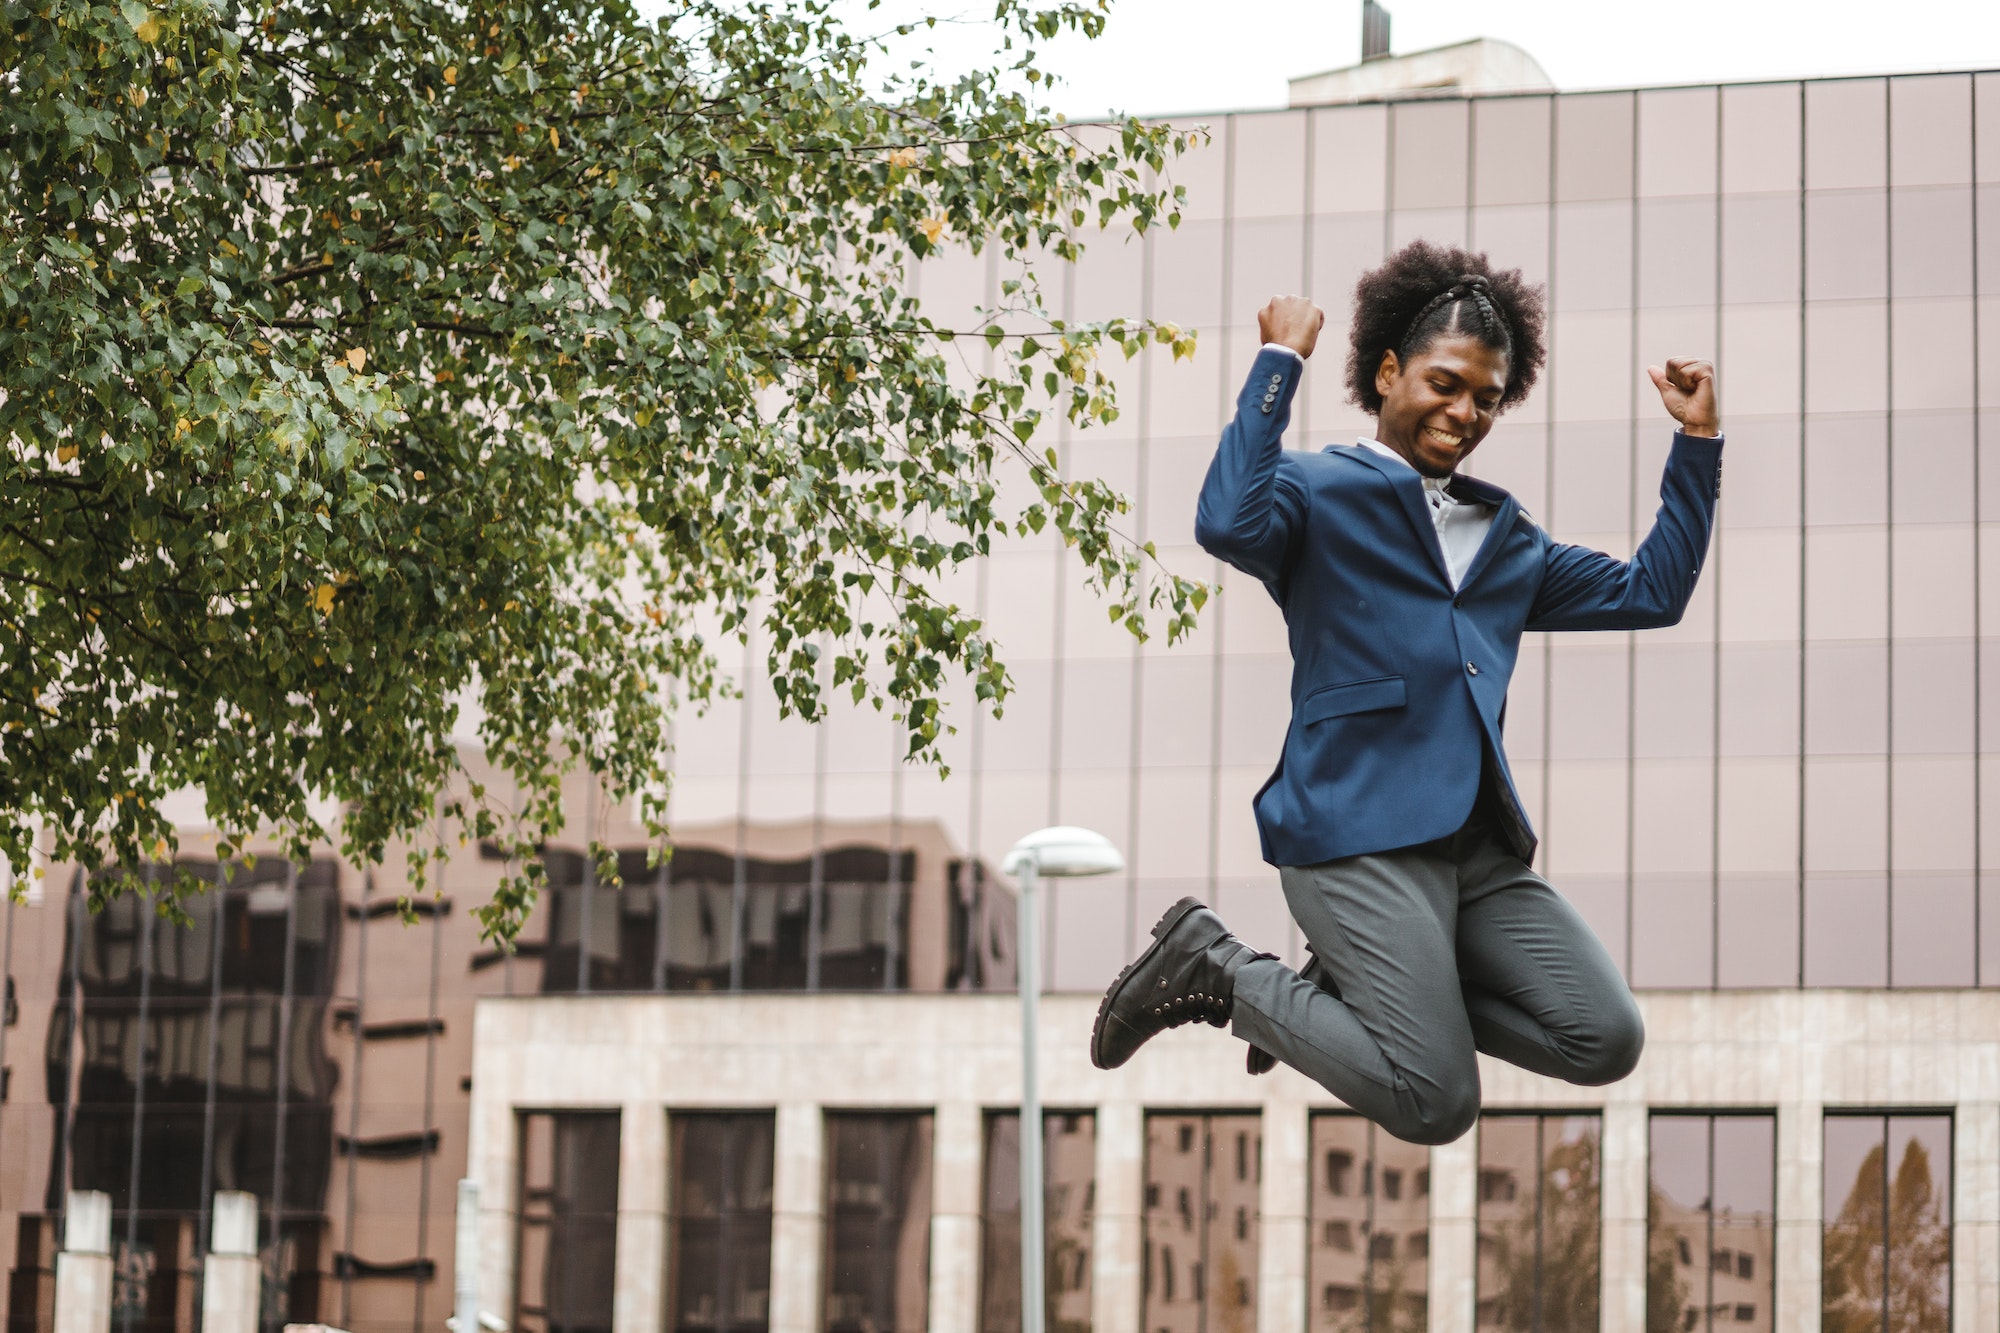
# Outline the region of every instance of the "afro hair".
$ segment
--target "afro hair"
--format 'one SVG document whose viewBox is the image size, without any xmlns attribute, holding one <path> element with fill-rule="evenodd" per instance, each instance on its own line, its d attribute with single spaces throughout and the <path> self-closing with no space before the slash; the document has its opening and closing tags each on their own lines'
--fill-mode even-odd
<svg viewBox="0 0 2000 1333">
<path fill-rule="evenodd" d="M 1504 410 L 1526 399 L 1545 360 L 1543 288 L 1526 282 L 1519 270 L 1495 270 L 1485 254 L 1415 240 L 1361 277 L 1356 286 L 1347 375 L 1351 401 L 1371 415 L 1378 415 L 1383 403 L 1375 381 L 1385 353 L 1394 351 L 1401 363 L 1426 349 L 1438 336 L 1448 333 L 1473 335 L 1508 354 L 1508 379 L 1496 410 Z"/>
</svg>

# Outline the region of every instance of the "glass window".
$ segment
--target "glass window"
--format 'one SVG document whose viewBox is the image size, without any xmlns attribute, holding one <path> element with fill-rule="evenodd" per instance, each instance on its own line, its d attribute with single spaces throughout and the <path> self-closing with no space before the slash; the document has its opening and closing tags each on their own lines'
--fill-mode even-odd
<svg viewBox="0 0 2000 1333">
<path fill-rule="evenodd" d="M 1929 185 L 1969 183 L 1973 166 L 1972 79 L 1966 75 L 1900 77 L 1890 81 L 1890 171 L 1896 185 Z"/>
<path fill-rule="evenodd" d="M 1545 205 L 1550 195 L 1550 123 L 1552 99 L 1545 97 L 1489 97 L 1471 101 L 1473 124 L 1473 200 L 1480 206 L 1531 204 Z"/>
<path fill-rule="evenodd" d="M 1726 86 L 1721 90 L 1722 188 L 1727 193 L 1758 193 L 1797 190 L 1800 183 L 1801 119 L 1801 84 L 1791 83 Z"/>
<path fill-rule="evenodd" d="M 527 1112 L 519 1117 L 519 1184 L 513 1328 L 528 1333 L 610 1333 L 612 1323 L 621 1121 L 618 1112 Z"/>
<path fill-rule="evenodd" d="M 921 1333 L 927 1326 L 933 1118 L 927 1113 L 874 1113 L 840 1112 L 826 1115 L 826 1182 L 823 1323 L 825 1333 Z"/>
<path fill-rule="evenodd" d="M 1664 1333 L 1712 1333 L 1720 1327 L 1747 1327 L 1744 1333 L 1768 1333 L 1774 1326 L 1776 1225 L 1775 1220 L 1775 1115 L 1654 1114 L 1650 1122 L 1646 1328 Z"/>
<path fill-rule="evenodd" d="M 1630 984 L 1636 988 L 1667 989 L 1706 989 L 1714 984 L 1714 960 L 1712 930 L 1715 906 L 1711 876 L 1690 874 L 1666 875 L 1636 873 L 1632 885 L 1632 929 L 1633 955 L 1630 966 Z"/>
<path fill-rule="evenodd" d="M 1809 987 L 1882 987 L 1887 985 L 1888 889 L 1886 878 L 1856 874 L 1851 876 L 1809 875 L 1804 888 L 1804 986 Z M 1810 824 L 1807 832 L 1808 847 L 1815 845 Z"/>
<path fill-rule="evenodd" d="M 1973 293 L 1973 205 L 1970 186 L 1952 187 L 1902 188 L 1890 192 L 1890 241 L 1895 297 L 1963 297 Z"/>
<path fill-rule="evenodd" d="M 1824 1121 L 1822 1275 L 1822 1327 L 1832 1333 L 1948 1330 L 1951 1326 L 1952 1120 L 1948 1115 L 1843 1114 L 1829 1114 Z"/>
<path fill-rule="evenodd" d="M 1391 207 L 1396 211 L 1463 208 L 1468 200 L 1468 103 L 1462 99 L 1392 103 L 1390 129 L 1393 158 Z"/>
<path fill-rule="evenodd" d="M 1259 1269 L 1259 1183 L 1261 1179 L 1261 1121 L 1257 1114 L 1153 1114 L 1148 1116 L 1145 1170 L 1145 1244 L 1142 1328 L 1177 1333 L 1251 1333 L 1257 1327 L 1256 1300 Z"/>
<path fill-rule="evenodd" d="M 1478 1140 L 1476 1304 L 1476 1327 L 1498 1333 L 1587 1333 L 1600 1327 L 1600 1117 L 1529 1114 L 1482 1115 Z"/>
<path fill-rule="evenodd" d="M 1358 1115 L 1330 1113 L 1311 1117 L 1308 1278 L 1309 1328 L 1314 1333 L 1422 1333 L 1427 1328 L 1430 1189 L 1429 1149 L 1397 1140 Z"/>
<path fill-rule="evenodd" d="M 1722 875 L 1717 884 L 1716 986 L 1721 989 L 1791 987 L 1799 985 L 1799 888 L 1794 875 Z"/>
<path fill-rule="evenodd" d="M 1805 751 L 1813 756 L 1879 756 L 1887 749 L 1888 682 L 1888 647 L 1878 639 L 1872 642 L 1810 642 L 1805 651 Z M 1872 629 L 1880 634 L 1882 575 L 1872 560 L 1827 560 L 1813 562 L 1812 578 L 1820 583 L 1828 613 L 1808 618 L 1817 633 L 1859 640 Z M 1835 617 L 1835 603 L 1845 580 L 1863 604 L 1852 617 Z M 1813 542 L 1808 546 L 1812 552 L 1835 543 Z M 1856 800 L 1866 796 L 1857 789 Z"/>
<path fill-rule="evenodd" d="M 1887 79 L 1849 79 L 1806 82 L 1805 179 L 1809 190 L 1880 187 L 1886 184 L 1887 154 Z"/>
<path fill-rule="evenodd" d="M 1638 304 L 1648 308 L 1710 306 L 1717 296 L 1717 199 L 1710 197 L 1647 199 L 1639 204 L 1637 252 L 1638 260 Z"/>
<path fill-rule="evenodd" d="M 1306 111 L 1289 111 L 1266 114 L 1238 115 L 1229 118 L 1234 218 L 1277 217 L 1288 220 L 1296 234 L 1304 207 Z"/>
<path fill-rule="evenodd" d="M 1878 189 L 1807 193 L 1805 204 L 1805 291 L 1809 300 L 1879 298 L 1887 292 L 1888 210 L 1887 193 Z"/>
<path fill-rule="evenodd" d="M 1638 193 L 1642 196 L 1713 194 L 1717 186 L 1717 120 L 1720 102 L 1719 88 L 1656 89 L 1638 94 Z"/>
<path fill-rule="evenodd" d="M 1800 288 L 1800 205 L 1797 195 L 1726 196 L 1721 200 L 1722 300 L 1732 303 L 1796 302 Z"/>
<path fill-rule="evenodd" d="M 772 1113 L 676 1113 L 671 1118 L 671 1225 L 669 1245 L 668 1302 L 670 1333 L 764 1333 L 769 1323 L 775 1117 Z"/>
<path fill-rule="evenodd" d="M 1562 201 L 1630 198 L 1633 185 L 1634 93 L 1625 92 L 1562 96 L 1556 100 L 1556 198 Z"/>
<path fill-rule="evenodd" d="M 1044 1327 L 1051 1333 L 1087 1333 L 1091 1326 L 1095 1190 L 1095 1116 L 1089 1113 L 1045 1111 L 1043 1120 L 1044 1226 Z M 1021 1326 L 1020 1118 L 1018 1112 L 994 1112 L 986 1116 L 980 1327 L 983 1333 L 1017 1333 Z"/>
<path fill-rule="evenodd" d="M 1550 295 L 1555 308 L 1565 310 L 1628 310 L 1633 304 L 1633 205 L 1629 200 L 1559 204 L 1555 210 L 1554 278 Z M 1702 291 L 1709 290 L 1708 274 L 1702 274 Z"/>
<path fill-rule="evenodd" d="M 1387 104 L 1370 105 L 1312 110 L 1311 119 L 1313 210 L 1317 213 L 1381 212 L 1386 206 Z"/>
<path fill-rule="evenodd" d="M 1885 523 L 1889 474 L 1886 417 L 1872 414 L 1860 417 L 1812 417 L 1807 423 L 1804 476 L 1806 521 L 1815 526 Z"/>
<path fill-rule="evenodd" d="M 1960 987 L 1974 984 L 1976 936 L 1973 876 L 1966 874 L 1909 873 L 1896 875 L 1891 895 L 1890 985 L 1900 988 Z"/>
<path fill-rule="evenodd" d="M 710 848 L 679 847 L 669 862 L 649 869 L 644 849 L 619 853 L 620 886 L 589 883 L 580 853 L 555 851 L 544 854 L 549 878 L 541 987 L 544 993 L 674 990 L 871 990 L 908 988 L 910 897 L 916 854 L 863 844 L 828 846 L 817 855 L 779 862 Z"/>
</svg>

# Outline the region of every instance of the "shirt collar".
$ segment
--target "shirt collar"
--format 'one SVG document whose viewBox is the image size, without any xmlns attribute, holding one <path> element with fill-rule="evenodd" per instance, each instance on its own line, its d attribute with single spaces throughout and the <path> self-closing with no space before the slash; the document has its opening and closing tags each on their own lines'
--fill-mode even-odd
<svg viewBox="0 0 2000 1333">
<path fill-rule="evenodd" d="M 1357 444 L 1414 472 L 1414 467 L 1399 454 L 1384 444 L 1372 438 L 1362 437 L 1357 440 Z M 1425 490 L 1437 494 L 1447 501 L 1457 503 L 1457 499 L 1451 495 L 1448 488 L 1451 478 L 1435 478 L 1419 474 L 1419 478 Z"/>
</svg>

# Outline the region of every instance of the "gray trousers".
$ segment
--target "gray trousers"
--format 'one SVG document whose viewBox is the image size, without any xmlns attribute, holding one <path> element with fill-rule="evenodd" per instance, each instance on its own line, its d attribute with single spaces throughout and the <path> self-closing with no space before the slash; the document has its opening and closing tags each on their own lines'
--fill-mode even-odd
<svg viewBox="0 0 2000 1333">
<path fill-rule="evenodd" d="M 1617 1081 L 1636 1066 L 1645 1036 L 1635 1001 L 1611 958 L 1576 911 L 1502 842 L 1487 818 L 1476 814 L 1458 833 L 1430 844 L 1281 870 L 1281 883 L 1292 915 L 1338 989 L 1335 996 L 1275 960 L 1260 958 L 1241 965 L 1234 977 L 1233 1031 L 1309 1077 L 1398 1138 L 1428 1145 L 1453 1141 L 1472 1127 L 1481 1105 L 1476 1050 L 1564 1082 L 1595 1085 Z"/>
</svg>

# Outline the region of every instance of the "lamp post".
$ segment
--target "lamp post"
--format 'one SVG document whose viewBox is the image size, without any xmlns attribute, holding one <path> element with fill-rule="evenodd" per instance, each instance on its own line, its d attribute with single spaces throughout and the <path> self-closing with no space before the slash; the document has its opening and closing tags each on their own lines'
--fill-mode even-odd
<svg viewBox="0 0 2000 1333">
<path fill-rule="evenodd" d="M 1076 827 L 1054 826 L 1029 834 L 1013 845 L 1002 867 L 1020 883 L 1017 950 L 1019 991 L 1022 1005 L 1022 1077 L 1019 1119 L 1022 1333 L 1044 1333 L 1044 1280 L 1042 1118 L 1037 1076 L 1038 1054 L 1039 930 L 1037 898 L 1039 879 L 1093 876 L 1122 870 L 1125 864 L 1115 845 L 1098 833 Z"/>
</svg>

